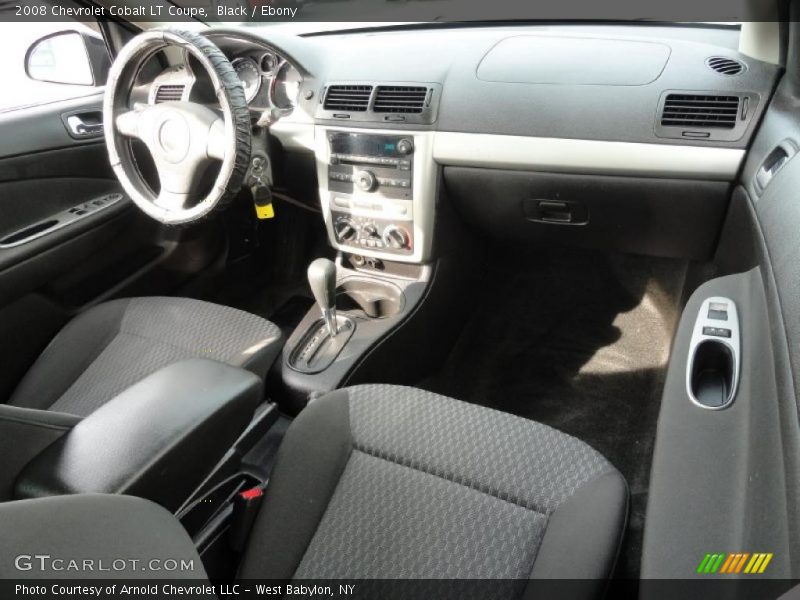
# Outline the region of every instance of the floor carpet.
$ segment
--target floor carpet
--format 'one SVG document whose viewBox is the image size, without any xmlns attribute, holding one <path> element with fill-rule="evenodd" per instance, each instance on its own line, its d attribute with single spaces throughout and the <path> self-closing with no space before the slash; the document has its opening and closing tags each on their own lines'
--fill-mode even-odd
<svg viewBox="0 0 800 600">
<path fill-rule="evenodd" d="M 579 251 L 559 252 L 504 252 L 490 257 L 481 289 L 472 300 L 476 307 L 441 372 L 419 384 L 426 389 L 542 422 L 584 440 L 608 458 L 627 479 L 631 493 L 631 509 L 627 536 L 618 565 L 617 577 L 638 578 L 650 466 L 663 383 L 673 334 L 676 326 L 688 264 L 681 261 Z"/>
</svg>

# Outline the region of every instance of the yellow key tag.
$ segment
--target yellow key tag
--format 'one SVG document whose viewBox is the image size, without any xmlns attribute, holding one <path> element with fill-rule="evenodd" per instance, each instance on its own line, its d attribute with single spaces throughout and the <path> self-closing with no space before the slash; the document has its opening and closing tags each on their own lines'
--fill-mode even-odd
<svg viewBox="0 0 800 600">
<path fill-rule="evenodd" d="M 274 207 L 273 206 L 271 193 L 268 187 L 262 186 L 256 186 L 252 190 L 256 215 L 259 220 L 271 219 L 275 217 Z"/>
<path fill-rule="evenodd" d="M 268 204 L 262 205 L 256 204 L 255 206 L 257 218 L 261 220 L 274 218 L 275 215 L 273 205 L 271 202 Z"/>
</svg>

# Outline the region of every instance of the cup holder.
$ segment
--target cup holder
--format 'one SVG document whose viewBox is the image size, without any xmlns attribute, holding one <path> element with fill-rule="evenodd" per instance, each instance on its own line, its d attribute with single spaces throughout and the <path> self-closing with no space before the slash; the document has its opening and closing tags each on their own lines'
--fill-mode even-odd
<svg viewBox="0 0 800 600">
<path fill-rule="evenodd" d="M 724 406 L 730 402 L 734 381 L 734 358 L 730 347 L 725 343 L 713 340 L 707 340 L 700 343 L 696 348 L 690 378 L 690 390 L 694 399 L 703 406 L 714 408 Z"/>
<path fill-rule="evenodd" d="M 375 319 L 382 319 L 397 315 L 404 307 L 404 297 L 400 288 L 390 283 L 373 279 L 351 278 L 341 282 L 336 291 L 336 303 L 338 311 L 347 311 L 360 310 L 369 317 Z"/>
</svg>

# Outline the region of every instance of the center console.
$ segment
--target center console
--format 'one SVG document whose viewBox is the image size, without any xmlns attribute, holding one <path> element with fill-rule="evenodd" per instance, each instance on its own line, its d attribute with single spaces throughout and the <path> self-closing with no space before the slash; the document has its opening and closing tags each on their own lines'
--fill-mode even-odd
<svg viewBox="0 0 800 600">
<path fill-rule="evenodd" d="M 323 213 L 330 241 L 335 248 L 361 256 L 400 262 L 423 263 L 431 260 L 436 188 L 436 170 L 432 156 L 432 133 L 389 130 L 369 130 L 316 126 L 315 138 L 318 176 Z"/>
<path fill-rule="evenodd" d="M 280 399 L 282 406 L 290 410 L 300 410 L 307 403 L 309 394 L 324 393 L 343 386 L 369 380 L 375 370 L 379 375 L 378 379 L 389 381 L 405 375 L 414 376 L 408 362 L 424 355 L 427 348 L 410 353 L 403 351 L 410 318 L 418 312 L 434 273 L 430 266 L 407 265 L 406 271 L 398 269 L 398 263 L 386 262 L 382 271 L 355 267 L 352 256 L 340 254 L 335 263 L 326 259 L 316 259 L 309 268 L 309 280 L 316 302 L 289 337 L 283 350 L 281 376 L 284 394 Z M 421 321 L 418 314 L 413 321 Z"/>
<path fill-rule="evenodd" d="M 455 232 L 443 227 L 448 219 L 440 219 L 436 256 L 433 247 L 439 169 L 433 159 L 433 132 L 407 129 L 372 129 L 342 126 L 338 123 L 315 125 L 315 154 L 322 214 L 331 246 L 339 251 L 334 263 L 326 258 L 317 259 L 309 265 L 309 287 L 316 301 L 287 340 L 278 372 L 273 373 L 272 394 L 287 412 L 299 412 L 314 396 L 348 385 L 374 381 L 409 384 L 421 380 L 446 354 L 458 330 L 458 320 L 463 304 L 455 303 L 470 274 L 461 268 L 468 253 L 461 250 L 457 261 L 441 249 L 454 246 Z"/>
<path fill-rule="evenodd" d="M 179 508 L 225 456 L 252 422 L 254 412 L 263 399 L 263 385 L 260 378 L 248 371 L 207 359 L 188 359 L 163 367 L 128 388 L 83 419 L 31 460 L 17 476 L 13 496 L 17 499 L 84 493 L 128 494 L 147 498 L 173 511 Z"/>
</svg>

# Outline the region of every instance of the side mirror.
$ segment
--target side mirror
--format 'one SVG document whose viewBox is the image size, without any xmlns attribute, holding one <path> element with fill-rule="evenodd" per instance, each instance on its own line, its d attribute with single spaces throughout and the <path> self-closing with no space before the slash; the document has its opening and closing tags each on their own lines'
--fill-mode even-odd
<svg viewBox="0 0 800 600">
<path fill-rule="evenodd" d="M 62 84 L 91 86 L 104 85 L 110 68 L 110 59 L 102 38 L 70 30 L 54 33 L 39 39 L 30 46 L 25 56 L 25 72 L 31 80 Z"/>
</svg>

